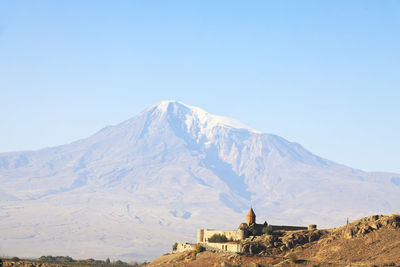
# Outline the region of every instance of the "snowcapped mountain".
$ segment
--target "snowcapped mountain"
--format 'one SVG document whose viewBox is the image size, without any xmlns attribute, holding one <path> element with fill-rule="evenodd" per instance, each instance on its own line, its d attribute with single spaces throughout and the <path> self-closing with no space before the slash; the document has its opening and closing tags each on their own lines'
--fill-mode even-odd
<svg viewBox="0 0 400 267">
<path fill-rule="evenodd" d="M 114 258 L 137 260 L 151 259 L 170 250 L 174 241 L 195 241 L 196 228 L 235 228 L 244 220 L 247 209 L 252 205 L 259 221 L 267 221 L 276 224 L 306 224 L 315 223 L 322 227 L 329 227 L 343 224 L 347 217 L 354 219 L 375 213 L 397 213 L 400 202 L 400 175 L 389 173 L 369 173 L 353 169 L 316 156 L 298 144 L 290 142 L 278 136 L 259 132 L 235 120 L 210 114 L 199 108 L 174 101 L 163 101 L 150 107 L 135 117 L 115 126 L 106 127 L 90 137 L 66 145 L 34 151 L 0 153 L 0 254 L 37 257 L 43 255 L 67 255 L 75 257 Z"/>
</svg>

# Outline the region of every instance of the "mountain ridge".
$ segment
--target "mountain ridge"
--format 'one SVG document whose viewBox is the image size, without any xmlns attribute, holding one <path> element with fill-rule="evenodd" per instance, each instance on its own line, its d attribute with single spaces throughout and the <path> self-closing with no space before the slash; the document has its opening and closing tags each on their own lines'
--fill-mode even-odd
<svg viewBox="0 0 400 267">
<path fill-rule="evenodd" d="M 50 241 L 53 234 L 81 249 L 83 241 L 77 233 L 83 234 L 86 230 L 91 248 L 80 251 L 71 249 L 71 256 L 91 255 L 97 251 L 111 251 L 105 256 L 134 255 L 134 260 L 140 260 L 159 255 L 162 250 L 169 250 L 169 244 L 179 238 L 190 241 L 194 238 L 196 228 L 212 227 L 235 228 L 241 222 L 242 214 L 251 204 L 257 211 L 258 217 L 277 223 L 314 223 L 331 227 L 341 222 L 347 217 L 359 217 L 373 213 L 394 213 L 400 201 L 398 190 L 400 175 L 391 173 L 369 173 L 353 169 L 322 158 L 305 149 L 301 145 L 272 134 L 261 133 L 235 120 L 211 114 L 201 109 L 175 101 L 163 101 L 149 107 L 134 117 L 116 125 L 106 127 L 88 137 L 68 144 L 36 151 L 0 153 L 0 181 L 2 196 L 0 200 L 0 230 L 7 233 L 3 242 L 16 245 L 7 251 L 19 251 L 21 239 L 30 244 L 46 240 L 46 246 L 53 249 L 61 243 L 57 240 Z M 19 221 L 30 221 L 24 228 L 25 236 L 15 231 Z M 44 223 L 40 218 L 49 216 L 50 212 L 56 212 L 60 218 Z M 71 236 L 55 233 L 56 229 L 76 233 Z M 159 236 L 169 236 L 169 240 Z"/>
</svg>

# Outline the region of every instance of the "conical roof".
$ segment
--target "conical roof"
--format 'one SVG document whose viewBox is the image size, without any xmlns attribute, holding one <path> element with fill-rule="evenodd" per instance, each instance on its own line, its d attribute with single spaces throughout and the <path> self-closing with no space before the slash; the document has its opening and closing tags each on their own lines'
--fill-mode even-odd
<svg viewBox="0 0 400 267">
<path fill-rule="evenodd" d="M 248 211 L 247 216 L 251 216 L 251 217 L 255 216 L 255 214 L 252 208 L 250 208 L 249 213 Z"/>
</svg>

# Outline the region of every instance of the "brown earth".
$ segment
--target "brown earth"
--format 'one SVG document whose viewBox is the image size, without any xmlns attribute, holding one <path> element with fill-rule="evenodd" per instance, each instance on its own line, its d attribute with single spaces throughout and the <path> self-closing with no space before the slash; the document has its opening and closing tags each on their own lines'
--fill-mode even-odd
<svg viewBox="0 0 400 267">
<path fill-rule="evenodd" d="M 197 254 L 193 251 L 181 253 L 167 254 L 152 262 L 147 266 L 249 266 L 253 267 L 258 266 L 352 266 L 400 266 L 400 213 L 391 215 L 376 215 L 367 217 L 338 228 L 322 230 L 286 231 L 277 231 L 272 234 L 249 238 L 242 241 L 244 253 L 238 254 L 230 253 L 202 252 Z"/>
<path fill-rule="evenodd" d="M 271 257 L 264 257 L 245 255 L 240 255 L 232 253 L 216 253 L 209 251 L 205 251 L 197 254 L 191 252 L 187 252 L 170 254 L 165 255 L 155 260 L 146 266 L 172 266 L 179 267 L 186 266 L 191 267 L 210 266 L 242 266 L 246 267 L 265 266 L 270 266 L 278 263 L 282 261 L 282 259 L 278 259 Z"/>
</svg>

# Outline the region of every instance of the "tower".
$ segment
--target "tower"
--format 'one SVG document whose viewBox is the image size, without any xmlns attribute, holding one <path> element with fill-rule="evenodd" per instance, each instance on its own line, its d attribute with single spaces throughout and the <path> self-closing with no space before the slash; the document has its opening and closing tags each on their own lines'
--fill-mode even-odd
<svg viewBox="0 0 400 267">
<path fill-rule="evenodd" d="M 256 216 L 252 208 L 250 208 L 250 209 L 246 216 L 246 222 L 248 226 L 255 224 L 256 220 Z"/>
</svg>

